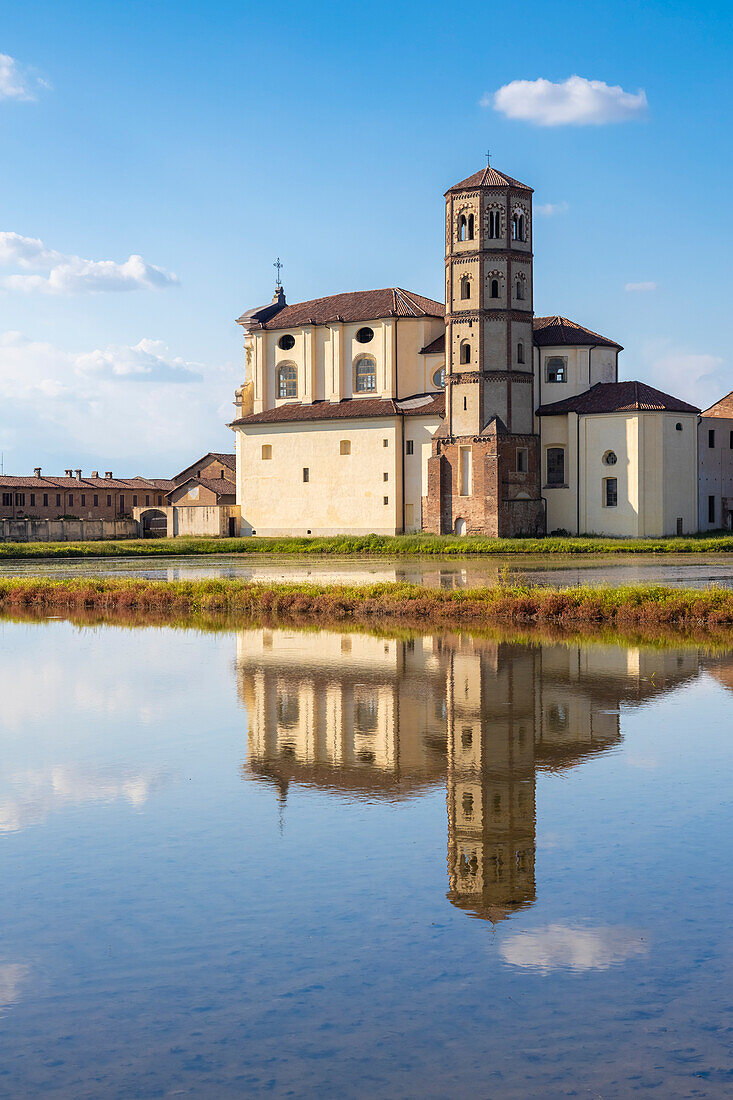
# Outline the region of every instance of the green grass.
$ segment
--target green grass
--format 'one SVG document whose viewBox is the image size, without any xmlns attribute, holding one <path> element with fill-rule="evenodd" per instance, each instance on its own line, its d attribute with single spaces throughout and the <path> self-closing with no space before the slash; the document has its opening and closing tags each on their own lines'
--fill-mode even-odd
<svg viewBox="0 0 733 1100">
<path fill-rule="evenodd" d="M 380 536 L 376 535 L 293 538 L 188 538 L 57 543 L 0 543 L 0 559 L 36 559 L 100 557 L 132 557 L 191 556 L 216 554 L 279 555 L 428 556 L 585 554 L 658 554 L 723 553 L 733 552 L 733 536 L 722 533 L 713 535 L 652 539 L 628 539 L 555 537 L 518 539 L 496 539 L 480 536 L 463 537 L 423 535 Z"/>
<path fill-rule="evenodd" d="M 256 622 L 293 625 L 383 627 L 387 624 L 414 630 L 480 630 L 492 627 L 540 627 L 581 633 L 620 632 L 649 640 L 699 638 L 733 646 L 733 590 L 721 588 L 683 589 L 657 585 L 636 585 L 613 587 L 578 586 L 564 589 L 524 585 L 497 585 L 469 590 L 431 589 L 409 584 L 384 583 L 372 585 L 266 584 L 224 579 L 174 582 L 104 578 L 53 580 L 46 578 L 0 579 L 0 614 L 41 618 L 55 612 L 71 617 L 85 615 L 132 625 L 174 625 L 189 620 L 218 618 L 232 626 Z"/>
</svg>

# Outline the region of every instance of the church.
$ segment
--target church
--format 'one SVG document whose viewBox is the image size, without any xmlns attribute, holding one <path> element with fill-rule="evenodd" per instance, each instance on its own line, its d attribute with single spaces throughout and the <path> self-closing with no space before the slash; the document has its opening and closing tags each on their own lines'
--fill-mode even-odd
<svg viewBox="0 0 733 1100">
<path fill-rule="evenodd" d="M 270 303 L 242 313 L 246 368 L 244 385 L 235 392 L 236 486 L 242 536 L 429 533 L 507 537 L 556 533 L 638 537 L 692 533 L 698 527 L 698 408 L 639 381 L 618 382 L 619 343 L 562 316 L 533 316 L 533 188 L 487 166 L 445 192 L 445 303 L 399 288 L 349 292 L 289 305 L 279 284 Z"/>
</svg>

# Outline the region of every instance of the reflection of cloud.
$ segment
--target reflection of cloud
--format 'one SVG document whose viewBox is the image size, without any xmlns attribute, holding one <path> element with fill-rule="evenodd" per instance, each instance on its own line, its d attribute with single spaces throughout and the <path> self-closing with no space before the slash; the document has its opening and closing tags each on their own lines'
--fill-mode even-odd
<svg viewBox="0 0 733 1100">
<path fill-rule="evenodd" d="M 168 772 L 130 773 L 120 776 L 111 776 L 103 772 L 85 771 L 72 766 L 57 766 L 47 769 L 16 774 L 10 779 L 17 796 L 0 800 L 0 832 L 10 832 L 43 822 L 50 814 L 71 806 L 85 803 L 108 802 L 125 799 L 135 808 L 143 805 L 153 791 L 169 779 Z"/>
<path fill-rule="evenodd" d="M 512 965 L 539 970 L 545 973 L 559 969 L 582 971 L 593 969 L 605 969 L 647 952 L 648 946 L 638 931 L 621 927 L 601 926 L 593 928 L 557 924 L 510 936 L 501 943 L 500 951 L 504 960 Z"/>
<path fill-rule="evenodd" d="M 19 997 L 19 989 L 28 972 L 28 967 L 20 964 L 6 964 L 0 963 L 0 1012 L 18 1001 Z"/>
</svg>

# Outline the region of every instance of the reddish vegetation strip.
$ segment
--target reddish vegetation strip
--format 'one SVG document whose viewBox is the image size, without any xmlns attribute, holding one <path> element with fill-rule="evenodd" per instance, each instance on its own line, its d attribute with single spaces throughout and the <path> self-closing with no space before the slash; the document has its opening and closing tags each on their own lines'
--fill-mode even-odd
<svg viewBox="0 0 733 1100">
<path fill-rule="evenodd" d="M 369 586 L 342 586 L 246 583 L 234 580 L 166 581 L 99 579 L 72 580 L 26 579 L 0 579 L 0 611 L 6 615 L 95 612 L 107 619 L 117 616 L 142 622 L 177 624 L 203 617 L 231 620 L 296 622 L 305 625 L 360 625 L 374 628 L 389 624 L 414 630 L 463 628 L 480 629 L 495 626 L 543 626 L 575 630 L 614 631 L 657 637 L 674 635 L 681 637 L 708 635 L 733 644 L 733 591 L 716 587 L 694 590 L 654 585 L 555 589 L 544 587 L 498 586 L 469 590 L 448 591 L 404 584 L 380 584 Z"/>
</svg>

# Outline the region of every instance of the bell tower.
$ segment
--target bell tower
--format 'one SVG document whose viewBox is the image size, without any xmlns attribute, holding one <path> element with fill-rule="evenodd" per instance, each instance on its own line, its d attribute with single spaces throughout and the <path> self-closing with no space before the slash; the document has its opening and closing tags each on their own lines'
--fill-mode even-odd
<svg viewBox="0 0 733 1100">
<path fill-rule="evenodd" d="M 544 533 L 544 515 L 540 492 L 539 441 L 533 430 L 533 314 L 532 189 L 489 166 L 448 189 L 445 196 L 446 392 L 445 423 L 434 437 L 433 454 L 429 461 L 425 529 L 438 533 L 487 534 L 499 537 Z"/>
</svg>

